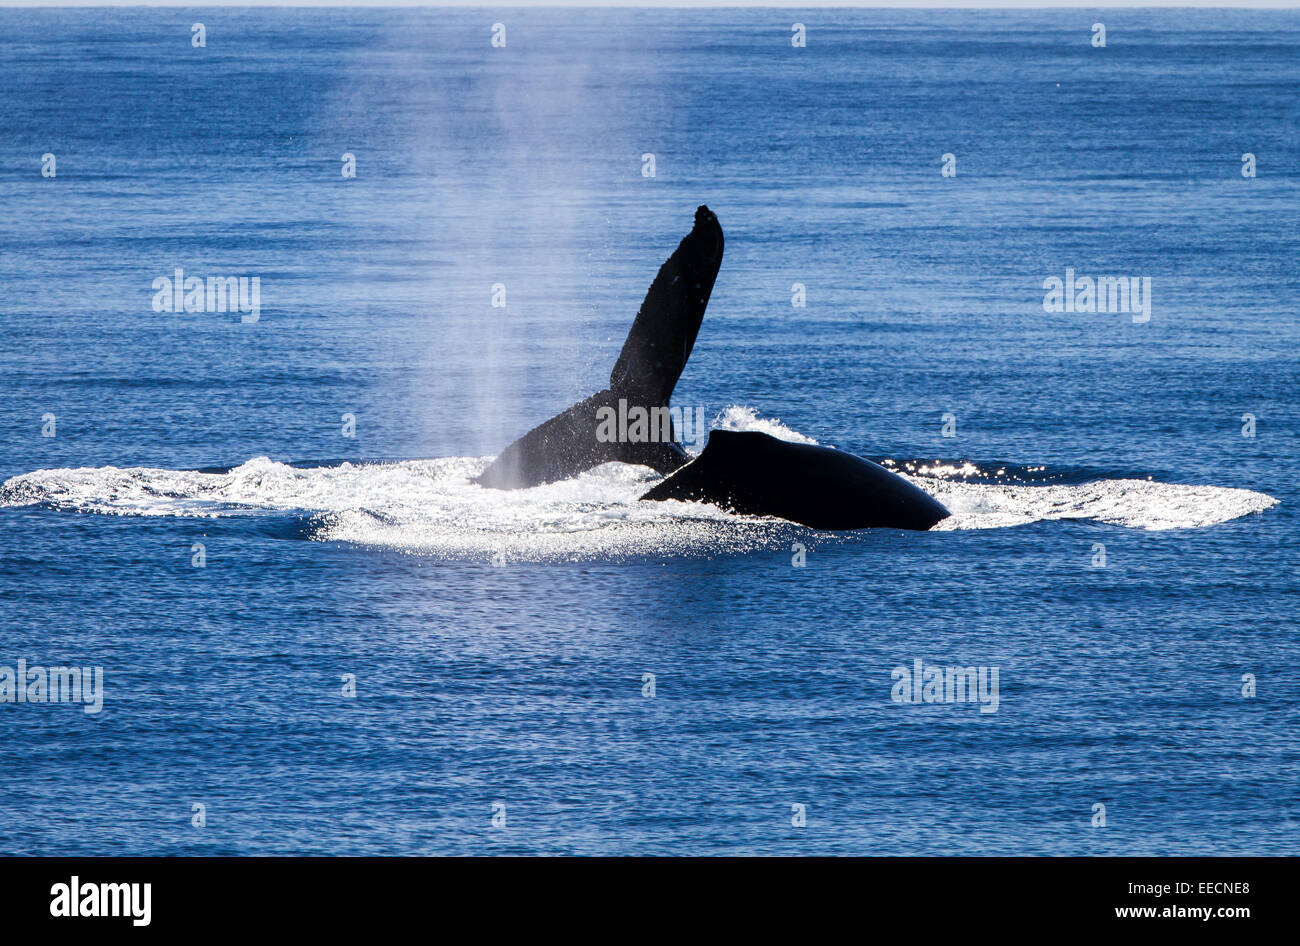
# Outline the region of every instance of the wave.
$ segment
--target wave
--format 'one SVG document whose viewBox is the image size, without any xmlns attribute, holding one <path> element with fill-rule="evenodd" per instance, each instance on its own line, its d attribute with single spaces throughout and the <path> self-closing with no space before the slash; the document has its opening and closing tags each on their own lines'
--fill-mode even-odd
<svg viewBox="0 0 1300 946">
<path fill-rule="evenodd" d="M 679 502 L 643 503 L 636 501 L 659 477 L 646 467 L 609 463 L 567 481 L 514 492 L 486 489 L 470 482 L 492 458 L 453 458 L 299 467 L 259 457 L 228 470 L 215 472 L 113 467 L 40 470 L 14 477 L 0 485 L 0 507 L 39 505 L 61 510 L 115 515 L 209 517 L 286 513 L 307 516 L 311 538 L 453 558 L 542 561 L 733 553 L 775 547 L 804 530 L 780 520 L 735 516 L 709 505 Z M 1204 527 L 1268 509 L 1278 501 L 1262 493 L 1236 488 L 1172 484 L 1136 479 L 1103 479 L 1082 483 L 1043 482 L 1053 476 L 1039 466 L 1009 476 L 1004 469 L 983 470 L 971 463 L 884 462 L 934 496 L 952 512 L 934 531 L 998 528 L 1056 519 L 1079 519 L 1150 530 Z M 802 442 L 815 442 L 750 408 L 731 407 L 715 418 L 714 428 L 762 431 Z"/>
</svg>

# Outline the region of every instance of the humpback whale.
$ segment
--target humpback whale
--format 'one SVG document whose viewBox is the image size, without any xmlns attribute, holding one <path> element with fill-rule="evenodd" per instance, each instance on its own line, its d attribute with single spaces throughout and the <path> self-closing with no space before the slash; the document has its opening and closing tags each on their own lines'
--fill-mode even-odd
<svg viewBox="0 0 1300 946">
<path fill-rule="evenodd" d="M 897 474 L 856 455 L 828 447 L 787 442 L 764 433 L 713 430 L 702 454 L 642 495 L 641 500 L 679 500 L 711 503 L 739 514 L 775 516 L 820 530 L 847 530 L 872 527 L 927 530 L 950 514 L 930 495 Z"/>
<path fill-rule="evenodd" d="M 703 452 L 692 460 L 677 442 L 670 418 L 666 439 L 612 439 L 600 419 L 609 412 L 643 408 L 650 417 L 665 416 L 672 393 L 690 355 L 722 261 L 724 240 L 718 218 L 704 205 L 696 210 L 693 228 L 659 270 L 644 299 L 610 377 L 609 386 L 536 427 L 505 448 L 474 482 L 497 489 L 525 488 L 572 477 L 592 467 L 613 461 L 646 465 L 667 477 L 639 498 L 645 501 L 680 500 L 710 503 L 742 515 L 775 516 L 819 530 L 847 530 L 872 527 L 927 530 L 950 514 L 936 499 L 898 475 L 870 461 L 830 447 L 790 443 L 759 432 L 712 431 Z"/>
<path fill-rule="evenodd" d="M 704 205 L 696 210 L 694 227 L 660 269 L 645 297 L 610 376 L 609 387 L 589 397 L 526 433 L 503 451 L 476 480 L 480 485 L 498 488 L 523 488 L 569 478 L 595 466 L 612 461 L 646 465 L 660 473 L 670 473 L 690 459 L 678 443 L 670 422 L 670 435 L 666 440 L 630 442 L 602 438 L 598 418 L 603 409 L 619 410 L 621 399 L 629 412 L 638 406 L 654 417 L 653 409 L 665 409 L 693 347 L 722 260 L 724 239 L 717 217 Z"/>
</svg>

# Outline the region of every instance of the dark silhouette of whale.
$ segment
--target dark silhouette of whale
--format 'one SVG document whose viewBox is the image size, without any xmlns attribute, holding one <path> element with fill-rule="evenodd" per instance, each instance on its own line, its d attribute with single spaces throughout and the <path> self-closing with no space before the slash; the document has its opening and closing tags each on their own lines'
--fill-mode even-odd
<svg viewBox="0 0 1300 946">
<path fill-rule="evenodd" d="M 842 530 L 875 527 L 927 530 L 950 514 L 935 499 L 900 476 L 868 460 L 828 447 L 791 443 L 757 432 L 712 431 L 704 451 L 692 461 L 678 443 L 668 410 L 670 397 L 691 353 L 722 260 L 724 239 L 717 217 L 704 205 L 696 210 L 694 226 L 660 270 L 649 289 L 610 377 L 610 385 L 525 434 L 505 449 L 475 481 L 484 486 L 507 489 L 529 487 L 569 478 L 608 461 L 646 465 L 668 477 L 639 498 L 648 501 L 675 499 L 710 503 L 744 515 L 775 516 L 817 529 Z M 664 421 L 657 430 L 653 421 L 643 437 L 610 437 L 609 416 L 630 414 L 635 407 Z"/>
<path fill-rule="evenodd" d="M 787 442 L 763 433 L 713 430 L 702 453 L 639 498 L 646 500 L 679 500 L 711 503 L 739 514 L 775 516 L 818 529 L 841 530 L 878 527 L 926 531 L 950 513 L 930 495 L 898 475 L 866 459 L 830 447 Z"/>
<path fill-rule="evenodd" d="M 696 210 L 694 227 L 658 272 L 647 293 L 610 376 L 609 386 L 533 429 L 507 447 L 476 480 L 481 485 L 499 488 L 523 488 L 569 478 L 602 463 L 614 461 L 646 465 L 661 473 L 669 473 L 686 463 L 690 458 L 676 441 L 676 431 L 669 423 L 669 436 L 633 442 L 604 439 L 600 434 L 599 414 L 605 407 L 618 412 L 622 399 L 625 411 L 665 409 L 693 347 L 722 259 L 725 239 L 716 217 L 705 205 Z"/>
</svg>

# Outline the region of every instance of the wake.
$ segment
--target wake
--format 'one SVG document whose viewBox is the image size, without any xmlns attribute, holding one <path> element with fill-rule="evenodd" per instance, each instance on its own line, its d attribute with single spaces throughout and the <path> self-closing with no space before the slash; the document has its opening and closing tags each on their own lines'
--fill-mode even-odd
<svg viewBox="0 0 1300 946">
<path fill-rule="evenodd" d="M 260 456 L 225 472 L 106 467 L 39 470 L 11 478 L 0 485 L 0 507 L 41 506 L 58 510 L 111 515 L 207 518 L 279 513 L 306 516 L 311 538 L 457 559 L 594 560 L 622 557 L 733 553 L 769 548 L 807 530 L 782 520 L 734 516 L 709 505 L 680 502 L 639 502 L 638 497 L 660 478 L 646 467 L 610 462 L 569 480 L 521 490 L 490 490 L 471 482 L 492 459 L 464 457 L 298 468 Z M 1271 508 L 1278 500 L 1259 492 L 1235 488 L 1173 484 L 1135 479 L 1104 479 L 1078 484 L 1051 483 L 1045 470 L 1037 483 L 975 467 L 934 465 L 881 461 L 938 499 L 953 513 L 933 531 L 1003 528 L 1047 520 L 1089 520 L 1128 528 L 1162 530 L 1210 526 Z M 731 407 L 714 420 L 715 429 L 756 430 L 803 443 L 816 442 L 749 408 Z"/>
</svg>

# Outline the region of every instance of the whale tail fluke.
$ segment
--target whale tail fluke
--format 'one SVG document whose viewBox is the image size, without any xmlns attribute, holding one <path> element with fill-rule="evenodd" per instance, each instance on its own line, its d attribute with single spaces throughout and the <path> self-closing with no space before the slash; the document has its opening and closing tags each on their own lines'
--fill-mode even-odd
<svg viewBox="0 0 1300 946">
<path fill-rule="evenodd" d="M 648 290 L 610 376 L 610 389 L 637 404 L 666 405 L 692 351 L 722 260 L 724 245 L 723 233 L 717 218 L 707 206 L 701 205 L 696 211 L 693 228 L 661 268 Z"/>
<path fill-rule="evenodd" d="M 525 434 L 507 447 L 475 481 L 481 485 L 506 489 L 530 487 L 573 477 L 592 467 L 611 461 L 644 464 L 666 475 L 686 463 L 689 457 L 675 441 L 675 430 L 667 440 L 630 441 L 600 435 L 602 411 L 666 408 L 691 352 L 722 260 L 724 238 L 716 216 L 704 205 L 696 210 L 693 228 L 659 270 L 642 303 L 610 377 L 610 387 L 582 401 Z"/>
</svg>

